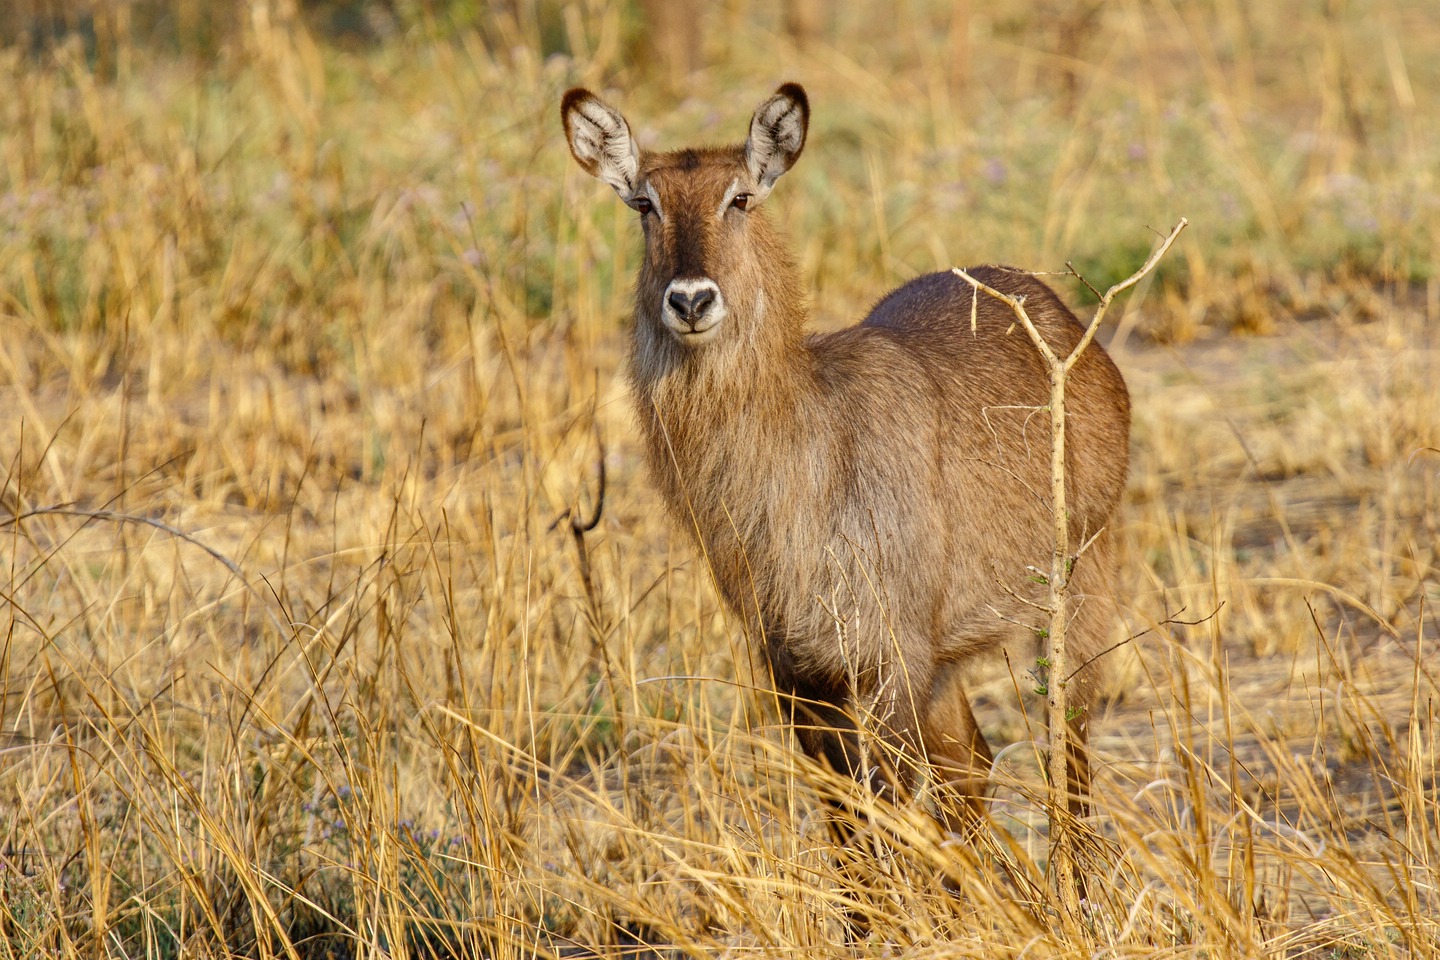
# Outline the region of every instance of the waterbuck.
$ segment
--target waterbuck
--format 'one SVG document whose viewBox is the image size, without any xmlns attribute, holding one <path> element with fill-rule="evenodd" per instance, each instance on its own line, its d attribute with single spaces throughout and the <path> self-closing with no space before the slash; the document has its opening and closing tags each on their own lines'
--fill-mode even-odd
<svg viewBox="0 0 1440 960">
<path fill-rule="evenodd" d="M 755 110 L 744 145 L 652 152 L 639 148 L 623 115 L 586 89 L 566 92 L 560 109 L 572 156 L 638 213 L 645 249 L 636 289 L 629 373 L 651 473 L 675 521 L 692 534 L 727 602 L 760 646 L 803 750 L 879 790 L 943 783 L 959 802 L 947 803 L 946 823 L 974 826 L 992 759 L 962 687 L 963 671 L 977 656 L 1007 646 L 1031 663 L 1045 618 L 1033 565 L 1047 565 L 1052 546 L 1047 373 L 1035 348 L 1006 307 L 949 272 L 920 276 L 884 296 L 858 325 L 824 335 L 807 334 L 807 298 L 792 256 L 763 211 L 763 201 L 802 153 L 810 110 L 803 88 L 787 83 Z M 1068 686 L 1075 706 L 1069 783 L 1080 806 L 1089 777 L 1083 745 L 1087 706 L 1114 622 L 1112 523 L 1128 466 L 1129 398 L 1122 376 L 1099 345 L 1091 345 L 1072 372 L 1068 390 L 1068 501 L 1075 545 L 1092 539 L 1071 574 L 1075 613 L 1068 635 L 1074 663 L 1084 665 Z M 1084 333 L 1078 321 L 1044 282 L 1008 268 L 977 266 L 968 273 L 997 290 L 1020 297 L 1049 344 L 1064 356 Z"/>
</svg>

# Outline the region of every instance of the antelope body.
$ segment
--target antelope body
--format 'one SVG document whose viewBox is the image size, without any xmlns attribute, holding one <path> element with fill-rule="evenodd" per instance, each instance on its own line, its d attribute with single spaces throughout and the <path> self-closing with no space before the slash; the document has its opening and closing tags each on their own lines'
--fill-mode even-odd
<svg viewBox="0 0 1440 960">
<path fill-rule="evenodd" d="M 639 213 L 646 253 L 638 277 L 629 373 L 651 473 L 676 521 L 693 534 L 725 599 L 759 642 L 804 750 L 854 777 L 871 768 L 863 755 L 862 727 L 892 747 L 888 769 L 902 788 L 925 774 L 948 782 L 974 816 L 991 760 L 962 687 L 962 669 L 978 655 L 1007 644 L 1032 652 L 1045 616 L 1033 606 L 1044 594 L 1026 570 L 1048 564 L 1052 543 L 1047 373 L 1037 352 L 1008 309 L 948 272 L 918 277 L 886 295 L 856 327 L 808 336 L 806 298 L 796 266 L 759 205 L 804 148 L 810 109 L 803 89 L 787 83 L 756 110 L 744 145 L 660 152 L 639 149 L 623 116 L 586 89 L 568 91 L 561 112 L 573 156 Z M 1129 399 L 1121 374 L 1100 347 L 1092 344 L 1072 373 L 1068 388 L 1068 492 L 1074 544 L 1100 534 L 1076 563 L 1070 584 L 1076 613 L 1068 635 L 1074 663 L 1087 664 L 1068 688 L 1079 713 L 1072 740 L 1083 744 L 1086 702 L 1115 618 L 1110 592 L 1115 562 L 1107 528 L 1120 498 L 1128 465 Z M 1023 296 L 1030 316 L 1057 353 L 1069 352 L 1084 333 L 1078 321 L 1042 281 L 1005 268 L 978 267 L 970 275 L 1002 292 Z M 1082 745 L 1070 756 L 1072 787 L 1081 792 L 1089 780 Z"/>
</svg>

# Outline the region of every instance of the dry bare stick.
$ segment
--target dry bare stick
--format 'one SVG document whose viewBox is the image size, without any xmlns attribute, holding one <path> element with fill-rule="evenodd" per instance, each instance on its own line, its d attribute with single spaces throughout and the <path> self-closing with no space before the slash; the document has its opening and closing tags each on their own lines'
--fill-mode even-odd
<svg viewBox="0 0 1440 960">
<path fill-rule="evenodd" d="M 67 504 L 62 504 L 31 509 L 0 519 L 0 529 L 21 523 L 32 518 L 47 515 L 77 517 L 88 523 L 93 520 L 152 527 L 198 548 L 222 565 L 238 580 L 242 587 L 259 601 L 262 610 L 276 626 L 280 636 L 293 638 L 295 630 L 275 613 L 264 594 L 249 581 L 241 567 L 233 560 L 185 531 L 152 517 L 130 514 L 104 509 L 86 509 Z"/>
<path fill-rule="evenodd" d="M 1066 630 L 1071 614 L 1068 590 L 1071 567 L 1084 546 L 1071 554 L 1065 489 L 1065 401 L 1068 375 L 1096 334 L 1113 299 L 1140 281 L 1159 262 L 1189 221 L 1182 217 L 1136 273 L 1109 288 L 1100 300 L 1081 340 L 1066 357 L 1058 356 L 1031 321 L 1021 298 L 1012 297 L 981 283 L 957 267 L 952 271 L 972 287 L 1008 305 L 1044 359 L 1050 382 L 1052 509 L 1054 528 L 1054 547 L 1048 580 L 1049 594 L 1044 607 L 1050 618 L 1044 660 L 1050 745 L 1047 763 L 1048 780 L 1047 807 L 1050 834 L 1049 871 L 1062 911 L 1067 918 L 1079 918 L 1079 896 L 1075 878 L 1074 848 L 1068 809 L 1068 700 L 1066 690 L 1072 673 L 1067 666 Z M 1068 262 L 1069 272 L 1085 282 Z"/>
</svg>

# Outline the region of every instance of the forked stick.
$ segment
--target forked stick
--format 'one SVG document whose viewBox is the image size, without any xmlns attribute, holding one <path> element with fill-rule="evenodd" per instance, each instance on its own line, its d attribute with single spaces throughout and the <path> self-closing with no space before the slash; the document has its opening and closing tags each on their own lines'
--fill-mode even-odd
<svg viewBox="0 0 1440 960">
<path fill-rule="evenodd" d="M 1137 272 L 1106 290 L 1077 346 L 1062 359 L 1040 333 L 1026 311 L 1023 299 L 1001 293 L 956 267 L 952 272 L 976 289 L 1008 305 L 1044 359 L 1050 382 L 1051 464 L 1054 547 L 1048 580 L 1049 594 L 1044 607 L 1050 618 L 1042 664 L 1050 739 L 1047 767 L 1048 778 L 1047 807 L 1050 840 L 1049 861 L 1053 886 L 1064 916 L 1076 920 L 1079 916 L 1079 896 L 1075 871 L 1074 846 L 1068 807 L 1069 708 L 1066 689 L 1071 675 L 1066 657 L 1066 628 L 1070 618 L 1069 579 L 1074 561 L 1089 541 L 1073 554 L 1070 545 L 1065 472 L 1065 409 L 1067 376 L 1093 339 L 1115 297 L 1142 280 L 1156 265 L 1189 222 L 1182 217 Z M 1068 262 L 1068 271 L 1100 295 Z"/>
</svg>

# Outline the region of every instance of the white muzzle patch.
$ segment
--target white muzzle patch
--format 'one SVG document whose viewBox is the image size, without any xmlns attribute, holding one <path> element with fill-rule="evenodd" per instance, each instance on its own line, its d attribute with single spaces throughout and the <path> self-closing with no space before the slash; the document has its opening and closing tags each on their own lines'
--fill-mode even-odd
<svg viewBox="0 0 1440 960">
<path fill-rule="evenodd" d="M 663 293 L 661 316 L 664 324 L 679 342 L 687 346 L 698 346 L 715 338 L 727 314 L 726 306 L 718 285 L 708 278 L 687 278 L 672 280 Z"/>
</svg>

